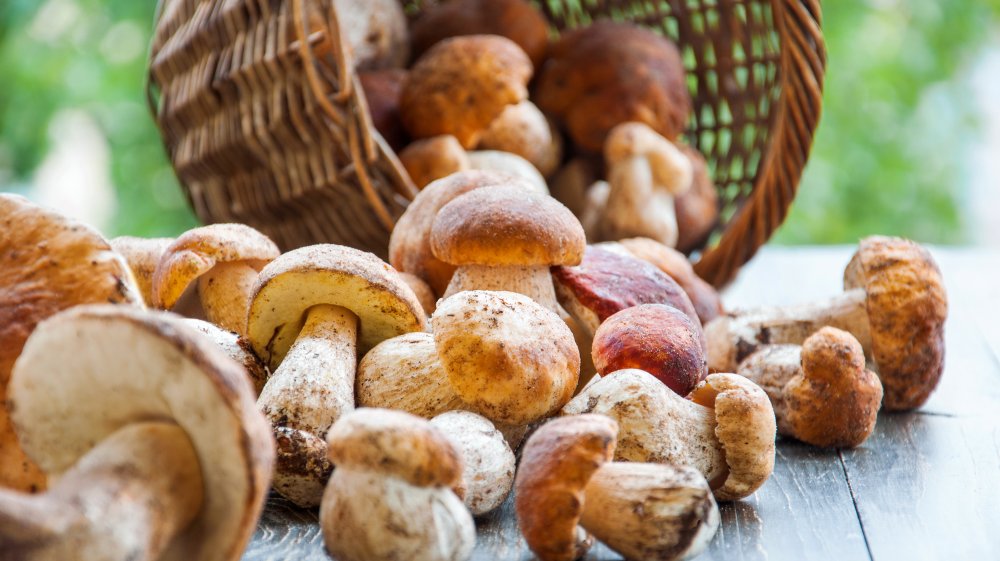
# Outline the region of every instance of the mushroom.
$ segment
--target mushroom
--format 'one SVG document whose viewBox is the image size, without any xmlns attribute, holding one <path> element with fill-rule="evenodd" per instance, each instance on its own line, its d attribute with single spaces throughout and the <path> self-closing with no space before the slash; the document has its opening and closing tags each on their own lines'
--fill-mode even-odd
<svg viewBox="0 0 1000 561">
<path fill-rule="evenodd" d="M 419 277 L 410 273 L 400 272 L 400 276 L 413 292 L 424 311 L 426 315 L 430 315 L 434 312 L 436 305 L 436 298 L 430 286 L 423 280 Z"/>
<path fill-rule="evenodd" d="M 760 386 L 768 394 L 775 412 L 778 432 L 818 447 L 856 447 L 863 443 L 874 430 L 883 391 L 877 375 L 865 368 L 864 354 L 858 341 L 848 333 L 832 327 L 824 327 L 806 339 L 803 345 L 771 345 L 762 347 L 741 363 L 738 372 Z"/>
<path fill-rule="evenodd" d="M 523 182 L 506 174 L 483 171 L 464 171 L 435 181 L 419 192 L 398 220 L 390 236 L 389 247 L 389 261 L 397 270 L 418 276 L 430 285 L 436 295 L 444 295 L 456 267 L 441 261 L 432 254 L 430 241 L 432 224 L 439 210 L 453 199 L 474 189 L 516 184 L 530 190 Z"/>
<path fill-rule="evenodd" d="M 31 495 L 0 489 L 0 549 L 4 558 L 24 560 L 61 559 L 142 560 L 237 560 L 242 554 L 262 510 L 270 478 L 275 449 L 265 420 L 254 407 L 252 389 L 241 368 L 171 314 L 106 305 L 80 306 L 42 322 L 28 340 L 10 381 L 12 417 L 26 451 L 56 483 L 44 494 Z"/>
<path fill-rule="evenodd" d="M 649 373 L 634 368 L 609 373 L 586 388 L 563 408 L 562 415 L 593 413 L 606 415 L 617 422 L 621 430 L 615 460 L 674 464 L 694 467 L 708 480 L 717 500 L 737 500 L 748 496 L 765 483 L 773 471 L 776 433 L 774 412 L 764 391 L 745 378 L 734 374 L 710 374 L 686 399 L 671 391 Z"/>
<path fill-rule="evenodd" d="M 422 189 L 433 181 L 470 168 L 469 158 L 465 150 L 453 135 L 443 134 L 422 139 L 413 142 L 400 152 L 399 157 L 408 174 L 418 188 Z"/>
<path fill-rule="evenodd" d="M 462 480 L 462 459 L 444 435 L 428 421 L 402 412 L 364 407 L 342 417 L 330 429 L 327 436 L 329 456 L 336 468 L 325 490 L 320 511 L 320 522 L 327 550 L 335 558 L 344 561 L 391 561 L 399 559 L 418 559 L 426 561 L 463 561 L 470 557 L 475 541 L 475 527 L 472 516 L 452 489 Z"/>
<path fill-rule="evenodd" d="M 686 145 L 678 145 L 679 149 L 687 156 L 691 163 L 693 172 L 691 188 L 675 197 L 675 211 L 678 229 L 677 249 L 683 253 L 689 253 L 704 246 L 718 222 L 720 210 L 718 192 L 711 178 L 705 159 L 697 149 Z"/>
<path fill-rule="evenodd" d="M 558 130 L 532 102 L 526 100 L 516 104 L 507 106 L 497 118 L 493 120 L 481 137 L 477 146 L 479 150 L 495 150 L 515 154 L 522 157 L 530 163 L 545 177 L 551 176 L 556 170 L 562 160 L 562 140 Z"/>
<path fill-rule="evenodd" d="M 460 486 L 463 491 L 465 505 L 474 516 L 481 516 L 498 508 L 506 499 L 513 485 L 515 470 L 515 456 L 499 430 L 487 419 L 477 414 L 467 411 L 449 411 L 431 419 L 431 424 L 440 430 L 450 441 L 462 458 L 464 469 Z"/>
<path fill-rule="evenodd" d="M 414 55 L 419 56 L 431 47 L 446 38 L 475 34 L 498 35 L 512 40 L 528 55 L 535 66 L 542 64 L 548 44 L 548 25 L 543 14 L 526 0 L 454 0 L 445 3 L 433 4 L 424 9 L 414 22 L 411 30 Z"/>
<path fill-rule="evenodd" d="M 552 420 L 541 427 L 527 440 L 517 476 L 515 500 L 519 526 L 530 548 L 541 561 L 572 561 L 583 556 L 589 548 L 591 540 L 581 527 L 627 559 L 679 560 L 697 555 L 709 544 L 719 525 L 719 511 L 705 480 L 695 469 L 653 464 L 611 462 L 619 427 L 612 419 L 598 415 L 579 415 Z"/>
<path fill-rule="evenodd" d="M 457 266 L 444 297 L 466 290 L 504 290 L 524 294 L 557 314 L 563 314 L 556 299 L 549 267 L 557 265 L 575 265 L 580 263 L 585 249 L 585 238 L 580 224 L 568 209 L 550 197 L 526 192 L 520 188 L 506 186 L 477 190 L 461 195 L 442 207 L 434 219 L 430 239 L 432 251 L 439 260 Z"/>
<path fill-rule="evenodd" d="M 693 170 L 691 162 L 677 147 L 646 125 L 629 121 L 615 127 L 608 135 L 605 147 L 605 158 L 607 162 L 609 187 L 606 202 L 602 205 L 598 225 L 598 237 L 603 240 L 614 240 L 639 236 L 651 238 L 671 247 L 677 245 L 678 233 L 674 197 L 690 190 Z"/>
<path fill-rule="evenodd" d="M 584 218 L 585 209 L 589 207 L 587 203 L 587 194 L 592 185 L 600 179 L 598 164 L 593 159 L 581 157 L 575 157 L 560 168 L 552 179 L 551 186 L 551 195 L 558 200 L 579 217 L 590 239 L 588 228 Z"/>
<path fill-rule="evenodd" d="M 940 380 L 944 361 L 944 324 L 947 314 L 947 299 L 940 271 L 929 252 L 914 242 L 905 239 L 876 236 L 861 240 L 858 250 L 845 270 L 844 281 L 845 291 L 830 300 L 787 307 L 767 307 L 719 317 L 706 326 L 709 369 L 732 370 L 762 344 L 800 344 L 810 335 L 823 326 L 835 327 L 849 332 L 859 341 L 867 356 L 873 360 L 884 390 L 883 408 L 893 411 L 915 409 L 925 402 Z"/>
<path fill-rule="evenodd" d="M 548 188 L 545 179 L 534 165 L 523 157 L 514 153 L 497 150 L 476 150 L 468 153 L 469 165 L 471 169 L 500 172 L 523 180 L 534 192 L 545 195 L 549 194 Z"/>
<path fill-rule="evenodd" d="M 314 245 L 291 251 L 274 260 L 262 270 L 251 292 L 247 329 L 247 337 L 255 351 L 273 371 L 258 399 L 258 406 L 271 422 L 278 437 L 278 463 L 273 487 L 280 493 L 299 506 L 313 506 L 319 503 L 330 467 L 326 459 L 323 435 L 340 416 L 354 409 L 354 386 L 358 352 L 362 354 L 381 341 L 408 332 L 425 330 L 426 322 L 423 310 L 412 291 L 393 269 L 372 254 L 337 245 Z"/>
<path fill-rule="evenodd" d="M 339 33 L 343 42 L 349 50 L 350 58 L 355 69 L 366 70 L 403 67 L 409 57 L 409 40 L 406 16 L 400 3 L 395 0 L 334 0 L 333 6 L 326 8 L 336 10 Z"/>
<path fill-rule="evenodd" d="M 261 268 L 281 253 L 276 245 L 261 232 L 241 224 L 215 224 L 189 230 L 173 241 L 164 251 L 154 273 L 152 281 L 152 300 L 155 307 L 162 309 L 172 309 L 190 285 L 197 279 L 200 299 L 208 320 L 225 329 L 242 334 L 245 326 L 249 293 Z"/>
<path fill-rule="evenodd" d="M 404 86 L 401 102 L 401 115 L 407 131 L 416 139 L 445 134 L 453 135 L 465 149 L 472 149 L 493 120 L 499 116 L 508 105 L 520 103 L 528 97 L 527 85 L 532 73 L 532 63 L 524 52 L 511 40 L 496 35 L 472 35 L 446 39 L 436 44 L 416 61 Z"/>
<path fill-rule="evenodd" d="M 144 238 L 128 236 L 123 236 L 112 238 L 109 242 L 112 249 L 124 258 L 133 274 L 135 282 L 145 304 L 152 305 L 152 279 L 158 262 L 165 249 L 173 242 L 173 238 Z"/>
<path fill-rule="evenodd" d="M 0 194 L 0 293 L 0 451 L 0 486 L 27 491 L 42 490 L 46 485 L 45 475 L 22 451 L 8 415 L 7 388 L 11 371 L 25 341 L 40 321 L 62 310 L 86 303 L 116 303 L 142 306 L 142 297 L 126 262 L 96 230 L 14 194 Z"/>
<path fill-rule="evenodd" d="M 400 101 L 403 84 L 407 75 L 407 71 L 399 67 L 379 70 L 358 72 L 359 81 L 365 96 L 365 100 L 372 123 L 389 145 L 396 151 L 402 150 L 407 143 L 408 136 L 403 126 L 399 112 Z"/>
<path fill-rule="evenodd" d="M 549 58 L 538 71 L 535 100 L 539 107 L 562 124 L 577 147 L 592 154 L 600 152 L 610 131 L 619 124 L 631 121 L 643 123 L 671 141 L 677 140 L 687 125 L 692 106 L 680 53 L 673 43 L 652 31 L 633 24 L 600 21 L 566 33 L 549 49 Z"/>
<path fill-rule="evenodd" d="M 243 367 L 254 388 L 254 397 L 259 395 L 269 375 L 269 371 L 253 350 L 249 342 L 243 337 L 234 332 L 225 330 L 209 322 L 193 318 L 184 318 L 183 321 L 189 326 L 205 335 L 225 354 Z"/>
</svg>

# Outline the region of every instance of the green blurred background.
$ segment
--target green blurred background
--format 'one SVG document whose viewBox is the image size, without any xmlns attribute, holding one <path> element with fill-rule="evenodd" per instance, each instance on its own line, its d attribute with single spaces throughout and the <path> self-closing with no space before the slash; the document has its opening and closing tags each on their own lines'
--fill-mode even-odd
<svg viewBox="0 0 1000 561">
<path fill-rule="evenodd" d="M 992 219 L 1000 204 L 1000 0 L 827 0 L 824 4 L 824 28 L 830 52 L 823 115 L 812 157 L 792 212 L 776 238 L 778 243 L 851 243 L 870 233 L 896 234 L 935 243 L 1000 245 L 1000 231 Z M 177 186 L 144 100 L 145 59 L 155 2 L 151 0 L 0 0 L 0 191 L 17 191 L 85 216 L 109 235 L 174 235 L 196 223 Z"/>
</svg>

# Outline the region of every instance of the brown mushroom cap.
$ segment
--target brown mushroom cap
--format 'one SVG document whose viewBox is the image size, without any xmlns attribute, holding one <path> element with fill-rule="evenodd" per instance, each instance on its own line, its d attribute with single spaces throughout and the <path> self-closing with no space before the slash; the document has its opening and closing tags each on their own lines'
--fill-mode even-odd
<svg viewBox="0 0 1000 561">
<path fill-rule="evenodd" d="M 433 182 L 420 191 L 398 220 L 390 237 L 389 250 L 389 262 L 399 271 L 411 273 L 425 280 L 438 295 L 443 295 L 456 267 L 440 260 L 432 254 L 430 241 L 432 224 L 440 209 L 456 197 L 480 187 L 497 187 L 514 183 L 521 184 L 519 180 L 508 175 L 495 172 L 474 170 L 457 173 Z M 524 189 L 531 190 L 530 186 L 523 185 Z"/>
<path fill-rule="evenodd" d="M 435 44 L 449 37 L 477 34 L 504 36 L 520 46 L 537 67 L 544 58 L 548 42 L 548 25 L 543 14 L 526 0 L 459 0 L 433 5 L 423 11 L 413 24 L 411 30 L 414 55 L 419 56 Z"/>
<path fill-rule="evenodd" d="M 243 370 L 208 341 L 172 315 L 133 308 L 102 305 L 78 307 L 43 322 L 28 341 L 11 381 L 12 416 L 26 451 L 49 475 L 58 477 L 78 462 L 96 443 L 129 424 L 168 419 L 185 430 L 199 458 L 205 498 L 199 515 L 185 532 L 175 538 L 163 556 L 163 560 L 234 560 L 240 557 L 256 525 L 269 486 L 274 455 L 270 427 L 256 407 L 252 388 Z"/>
<path fill-rule="evenodd" d="M 267 265 L 261 272 L 254 287 L 248 313 L 247 336 L 256 354 L 275 369 L 295 341 L 305 321 L 308 309 L 320 304 L 343 306 L 359 317 L 358 352 L 362 354 L 383 340 L 408 332 L 425 330 L 426 321 L 423 309 L 412 291 L 395 270 L 372 254 L 351 248 L 329 244 L 320 244 L 297 249 L 284 254 Z"/>
<path fill-rule="evenodd" d="M 121 236 L 109 240 L 111 248 L 124 257 L 135 278 L 136 283 L 144 302 L 148 305 L 152 305 L 152 279 L 159 260 L 165 250 L 174 240 L 173 238 L 143 238 L 128 236 Z"/>
<path fill-rule="evenodd" d="M 172 309 L 191 283 L 214 267 L 217 263 L 244 262 L 258 270 L 281 253 L 278 247 L 264 234 L 244 224 L 215 224 L 189 230 L 173 241 L 164 251 L 152 279 L 153 306 L 162 309 Z"/>
<path fill-rule="evenodd" d="M 407 144 L 408 136 L 403 126 L 399 112 L 400 99 L 404 82 L 408 72 L 404 69 L 394 68 L 359 73 L 358 77 L 364 92 L 369 114 L 376 129 L 394 150 L 399 151 Z"/>
<path fill-rule="evenodd" d="M 400 161 L 416 186 L 421 189 L 434 181 L 470 168 L 469 156 L 453 135 L 438 135 L 414 141 L 404 148 L 399 154 Z"/>
<path fill-rule="evenodd" d="M 589 540 L 580 542 L 578 531 L 578 523 L 583 512 L 585 487 L 596 471 L 613 457 L 618 430 L 617 422 L 603 415 L 584 414 L 558 418 L 548 422 L 538 429 L 525 444 L 515 482 L 515 503 L 519 526 L 531 550 L 543 561 L 572 561 L 583 556 L 589 546 Z"/>
<path fill-rule="evenodd" d="M 479 189 L 456 198 L 440 209 L 433 223 L 430 240 L 433 254 L 444 262 L 458 265 L 529 266 L 574 265 L 580 263 L 586 246 L 585 236 L 579 222 L 565 206 L 548 196 L 526 192 L 522 189 L 507 186 L 489 189 Z"/>
<path fill-rule="evenodd" d="M 705 355 L 694 325 L 687 316 L 671 306 L 662 304 L 645 304 L 621 310 L 603 322 L 594 335 L 593 360 L 598 372 L 603 375 L 619 370 L 633 368 L 643 370 L 653 375 L 681 397 L 687 395 L 707 374 Z"/>
<path fill-rule="evenodd" d="M 431 323 L 441 362 L 448 374 L 453 389 L 472 409 L 492 420 L 515 425 L 525 425 L 557 411 L 571 398 L 579 377 L 580 357 L 573 335 L 563 320 L 526 296 L 512 292 L 464 291 L 440 301 Z"/>
<path fill-rule="evenodd" d="M 44 488 L 45 478 L 21 451 L 9 421 L 7 408 L 3 404 L 7 394 L 7 384 L 15 361 L 20 354 L 25 341 L 40 321 L 70 307 L 90 303 L 116 303 L 142 305 L 142 298 L 126 262 L 99 233 L 89 227 L 35 204 L 20 196 L 0 194 L 0 294 L 0 450 L 0 486 L 28 490 Z"/>
<path fill-rule="evenodd" d="M 685 83 L 685 73 L 679 52 L 673 43 L 651 31 L 631 24 L 601 21 L 567 33 L 549 49 L 549 58 L 539 71 L 536 102 L 542 110 L 564 123 L 577 147 L 589 152 L 600 153 L 609 130 L 618 124 L 630 121 L 644 122 L 669 140 L 676 140 L 686 127 L 693 106 Z"/>
<path fill-rule="evenodd" d="M 327 434 L 328 456 L 335 466 L 349 468 L 395 476 L 413 485 L 424 487 L 432 486 L 453 487 L 459 484 L 462 474 L 462 462 L 461 457 L 443 433 L 426 420 L 405 412 L 374 408 L 361 408 L 347 414 L 334 423 Z"/>
<path fill-rule="evenodd" d="M 515 43 L 503 37 L 492 35 L 472 35 L 447 39 L 438 43 L 423 55 L 412 68 L 403 90 L 401 110 L 404 125 L 415 139 L 451 133 L 467 150 L 475 146 L 481 133 L 508 105 L 518 103 L 527 98 L 527 84 L 533 71 L 530 59 Z"/>
<path fill-rule="evenodd" d="M 689 253 L 703 246 L 712 232 L 719 219 L 719 201 L 718 192 L 710 175 L 705 159 L 697 149 L 686 145 L 678 145 L 679 149 L 692 161 L 693 175 L 690 189 L 676 196 L 675 201 L 675 211 L 678 227 L 677 250 L 683 253 Z"/>
<path fill-rule="evenodd" d="M 562 160 L 562 140 L 558 130 L 540 110 L 529 99 L 516 104 L 507 106 L 503 111 L 489 126 L 483 134 L 477 146 L 479 150 L 495 150 L 515 154 L 522 157 L 534 166 L 543 177 L 551 176 L 556 170 Z"/>
<path fill-rule="evenodd" d="M 867 293 L 866 304 L 871 330 L 874 357 L 885 392 L 884 405 L 888 410 L 904 410 L 916 408 L 925 402 L 938 383 L 944 366 L 944 324 L 947 317 L 947 298 L 940 270 L 930 253 L 918 244 L 909 240 L 879 236 L 862 239 L 858 250 L 845 271 L 845 290 L 863 287 Z"/>
</svg>

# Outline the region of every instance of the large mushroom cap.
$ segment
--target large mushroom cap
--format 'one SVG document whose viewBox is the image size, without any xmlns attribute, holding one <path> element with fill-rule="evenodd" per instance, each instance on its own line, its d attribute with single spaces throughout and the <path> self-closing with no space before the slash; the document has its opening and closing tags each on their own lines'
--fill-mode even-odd
<svg viewBox="0 0 1000 561">
<path fill-rule="evenodd" d="M 937 385 L 944 367 L 944 325 L 947 315 L 947 298 L 940 270 L 930 253 L 918 244 L 907 239 L 873 236 L 860 241 L 858 250 L 845 271 L 845 289 L 864 288 L 867 294 L 866 303 L 871 330 L 874 357 L 885 392 L 884 405 L 889 410 L 913 409 L 923 404 Z"/>
<path fill-rule="evenodd" d="M 243 261 L 257 270 L 280 254 L 280 250 L 267 236 L 248 226 L 240 224 L 215 224 L 189 230 L 174 240 L 164 251 L 152 279 L 152 300 L 154 307 L 171 310 L 191 283 L 220 263 Z"/>
<path fill-rule="evenodd" d="M 615 449 L 618 427 L 615 421 L 603 415 L 585 414 L 563 417 L 550 421 L 537 430 L 525 444 L 515 482 L 515 503 L 519 526 L 531 550 L 543 561 L 572 561 L 581 557 L 589 546 L 586 540 L 579 540 L 578 524 L 584 509 L 584 489 L 595 472 L 605 463 L 611 461 Z"/>
<path fill-rule="evenodd" d="M 291 251 L 274 260 L 262 270 L 254 287 L 248 314 L 247 336 L 255 352 L 273 368 L 280 364 L 302 329 L 309 308 L 320 304 L 342 306 L 359 317 L 358 352 L 362 354 L 382 341 L 408 332 L 425 330 L 426 321 L 422 307 L 411 289 L 395 270 L 372 254 L 351 248 L 329 244 L 319 244 Z"/>
<path fill-rule="evenodd" d="M 35 204 L 20 196 L 0 194 L 0 303 L 0 450 L 0 485 L 25 490 L 37 489 L 44 485 L 44 477 L 21 452 L 10 424 L 6 408 L 3 404 L 11 371 L 25 341 L 40 321 L 60 311 L 77 305 L 91 303 L 116 303 L 142 305 L 142 299 L 126 262 L 99 233 L 89 227 Z"/>
<path fill-rule="evenodd" d="M 553 198 L 514 187 L 501 187 L 492 189 L 479 189 L 456 198 L 442 208 L 434 221 L 431 233 L 431 249 L 441 261 L 457 265 L 530 266 L 575 265 L 581 261 L 586 245 L 585 235 L 579 222 L 567 208 Z"/>
<path fill-rule="evenodd" d="M 507 106 L 521 102 L 528 97 L 527 84 L 533 72 L 531 60 L 512 40 L 495 35 L 472 35 L 447 39 L 438 43 L 423 55 L 412 68 L 403 90 L 401 102 L 401 116 L 408 131 L 415 139 L 451 133 L 467 149 L 474 147 L 480 135 Z"/>
<path fill-rule="evenodd" d="M 11 380 L 12 417 L 26 451 L 47 473 L 57 477 L 70 468 L 98 442 L 127 425 L 153 420 L 174 422 L 185 430 L 198 456 L 204 482 L 204 502 L 199 516 L 166 550 L 163 560 L 192 561 L 238 560 L 256 524 L 269 485 L 274 454 L 270 426 L 256 408 L 252 387 L 241 367 L 173 315 L 105 305 L 79 307 L 42 322 L 27 343 Z"/>
</svg>

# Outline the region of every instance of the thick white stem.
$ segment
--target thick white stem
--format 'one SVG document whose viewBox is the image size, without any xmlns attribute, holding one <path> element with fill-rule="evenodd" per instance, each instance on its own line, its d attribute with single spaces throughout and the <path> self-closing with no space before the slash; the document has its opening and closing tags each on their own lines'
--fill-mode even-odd
<svg viewBox="0 0 1000 561">
<path fill-rule="evenodd" d="M 230 263 L 219 263 L 199 279 L 198 288 L 202 306 L 208 321 L 230 331 L 245 335 L 247 318 L 247 309 L 253 285 L 258 275 L 258 270 L 244 262 L 234 262 Z"/>
<path fill-rule="evenodd" d="M 532 299 L 537 303 L 565 318 L 566 314 L 559 305 L 556 298 L 552 279 L 548 267 L 464 265 L 457 269 L 443 297 L 446 298 L 458 292 L 476 290 L 508 291 L 522 294 Z"/>
<path fill-rule="evenodd" d="M 602 217 L 599 238 L 611 241 L 635 237 L 644 237 L 651 238 L 670 247 L 676 247 L 678 235 L 678 229 L 673 195 L 657 188 L 650 163 L 644 157 L 635 156 L 611 167 L 609 174 L 610 189 Z"/>
</svg>

